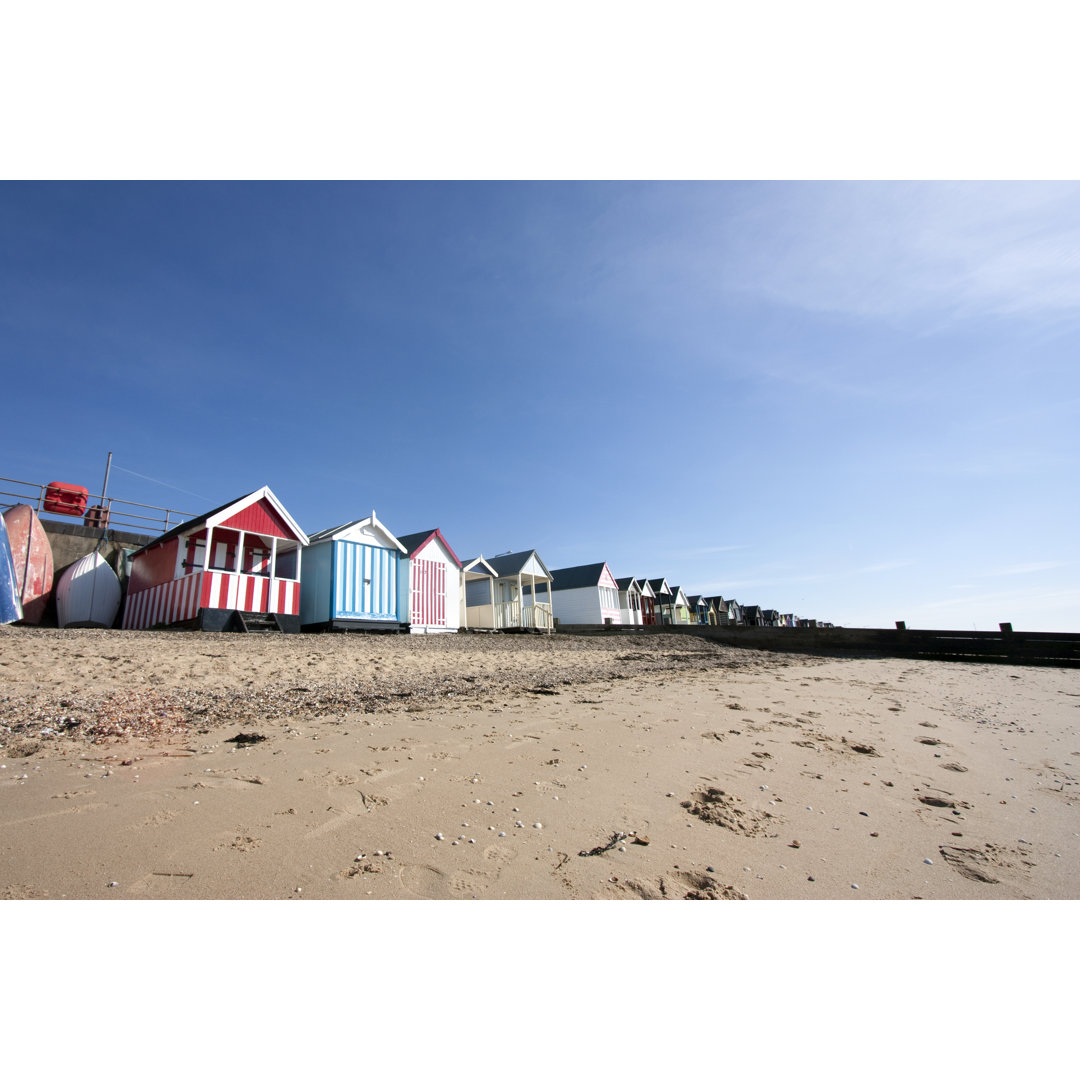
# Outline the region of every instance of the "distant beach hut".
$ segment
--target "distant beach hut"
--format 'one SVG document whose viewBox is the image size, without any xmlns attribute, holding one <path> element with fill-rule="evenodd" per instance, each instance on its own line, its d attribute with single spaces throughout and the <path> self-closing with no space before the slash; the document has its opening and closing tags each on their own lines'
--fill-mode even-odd
<svg viewBox="0 0 1080 1080">
<path fill-rule="evenodd" d="M 694 594 L 687 597 L 689 613 L 690 623 L 698 625 L 709 625 L 709 604 L 703 596 Z"/>
<path fill-rule="evenodd" d="M 398 537 L 408 556 L 408 620 L 410 632 L 419 634 L 456 632 L 461 624 L 462 565 L 440 531 L 436 529 Z"/>
<path fill-rule="evenodd" d="M 558 569 L 551 572 L 550 592 L 553 616 L 568 625 L 621 625 L 623 620 L 619 602 L 619 586 L 605 561 L 591 564 Z"/>
<path fill-rule="evenodd" d="M 170 530 L 132 554 L 122 627 L 132 629 L 188 624 L 202 630 L 279 630 L 293 633 L 299 631 L 301 552 L 309 540 L 268 486 L 261 488 Z"/>
<path fill-rule="evenodd" d="M 495 583 L 499 575 L 481 555 L 462 562 L 461 587 L 460 626 L 470 629 L 495 629 L 496 605 Z"/>
<path fill-rule="evenodd" d="M 642 583 L 633 577 L 616 579 L 619 595 L 620 612 L 623 625 L 634 626 L 642 625 Z"/>
<path fill-rule="evenodd" d="M 658 616 L 656 601 L 656 594 L 650 581 L 639 577 L 638 581 L 640 590 L 641 620 L 642 626 L 652 626 L 657 624 Z"/>
<path fill-rule="evenodd" d="M 688 625 L 691 621 L 689 604 L 686 595 L 680 586 L 673 586 L 671 603 L 672 613 L 672 622 L 677 625 Z"/>
<path fill-rule="evenodd" d="M 403 564 L 407 567 L 407 552 L 404 546 L 377 517 L 373 509 L 371 516 L 313 533 L 303 562 L 300 622 L 304 630 L 330 629 L 335 630 L 399 631 L 407 621 L 408 603 L 408 574 L 401 572 Z"/>
<path fill-rule="evenodd" d="M 537 588 L 546 589 L 552 578 L 535 549 L 491 558 L 465 560 L 463 566 L 477 576 L 466 582 L 466 625 L 476 629 L 553 631 L 553 620 L 550 602 L 538 600 Z M 495 576 L 476 574 L 481 561 Z"/>
<path fill-rule="evenodd" d="M 654 600 L 655 620 L 656 625 L 671 624 L 674 620 L 673 593 L 665 578 L 648 579 L 648 583 L 653 593 Z"/>
</svg>

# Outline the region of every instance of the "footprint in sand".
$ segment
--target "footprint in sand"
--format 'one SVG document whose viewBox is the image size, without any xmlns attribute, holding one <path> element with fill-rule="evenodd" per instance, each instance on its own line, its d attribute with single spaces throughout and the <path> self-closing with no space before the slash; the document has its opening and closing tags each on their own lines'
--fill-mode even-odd
<svg viewBox="0 0 1080 1080">
<path fill-rule="evenodd" d="M 766 811 L 758 811 L 740 805 L 742 800 L 715 787 L 709 787 L 704 791 L 694 792 L 691 800 L 681 803 L 684 808 L 704 822 L 714 824 L 746 836 L 767 835 L 767 822 L 780 820 Z"/>
<path fill-rule="evenodd" d="M 179 816 L 179 812 L 172 810 L 160 810 L 144 820 L 140 824 L 137 828 L 158 826 L 166 824 Z"/>
<path fill-rule="evenodd" d="M 726 885 L 704 873 L 689 871 L 673 871 L 654 880 L 629 880 L 616 882 L 614 892 L 628 894 L 639 899 L 654 900 L 675 899 L 698 900 L 747 900 L 747 896 L 732 885 Z"/>
<path fill-rule="evenodd" d="M 1011 864 L 1005 861 L 1000 850 L 993 845 L 987 844 L 980 848 L 963 848 L 947 845 L 939 847 L 939 851 L 946 863 L 963 876 L 973 880 L 991 884 L 1000 883 L 1000 879 L 994 875 L 999 867 L 1009 868 Z"/>
<path fill-rule="evenodd" d="M 398 874 L 400 882 L 405 890 L 415 896 L 428 899 L 446 899 L 451 896 L 449 876 L 435 867 L 419 864 L 401 866 Z"/>
<path fill-rule="evenodd" d="M 486 861 L 494 864 L 501 869 L 515 858 L 516 854 L 513 849 L 505 846 L 493 844 L 485 847 L 483 851 L 483 857 Z"/>
<path fill-rule="evenodd" d="M 13 884 L 4 887 L 0 895 L 0 899 L 9 900 L 48 899 L 50 895 L 47 890 L 32 885 L 20 884 Z"/>
</svg>

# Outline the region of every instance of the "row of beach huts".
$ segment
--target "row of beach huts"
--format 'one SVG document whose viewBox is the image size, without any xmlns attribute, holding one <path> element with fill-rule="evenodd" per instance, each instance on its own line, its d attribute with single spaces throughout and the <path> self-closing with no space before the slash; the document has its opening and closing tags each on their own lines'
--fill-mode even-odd
<svg viewBox="0 0 1080 1080">
<path fill-rule="evenodd" d="M 125 591 L 100 577 L 114 572 L 96 552 L 74 564 L 57 583 L 60 625 L 112 625 L 123 608 L 119 626 L 132 630 L 185 626 L 211 631 L 287 631 L 349 630 L 447 633 L 461 630 L 553 632 L 558 625 L 605 626 L 713 625 L 804 626 L 825 625 L 715 596 L 689 595 L 663 578 L 614 577 L 606 562 L 549 570 L 536 550 L 460 559 L 438 528 L 397 536 L 374 514 L 307 536 L 270 489 L 264 487 L 172 528 L 129 555 Z M 11 576 L 26 612 L 44 608 L 44 574 L 31 572 L 33 513 L 9 518 Z"/>
</svg>

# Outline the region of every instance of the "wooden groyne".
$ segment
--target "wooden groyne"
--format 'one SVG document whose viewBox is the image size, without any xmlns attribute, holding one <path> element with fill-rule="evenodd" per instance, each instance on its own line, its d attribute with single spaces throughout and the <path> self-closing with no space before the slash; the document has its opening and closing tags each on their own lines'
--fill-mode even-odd
<svg viewBox="0 0 1080 1080">
<path fill-rule="evenodd" d="M 1080 667 L 1080 634 L 1012 630 L 1006 623 L 996 631 L 958 631 L 911 629 L 899 624 L 896 629 L 814 628 L 782 628 L 742 626 L 714 627 L 697 625 L 636 627 L 557 626 L 558 633 L 688 634 L 735 647 L 782 652 L 795 652 L 834 656 L 888 656 L 914 659 L 1068 667 Z"/>
</svg>

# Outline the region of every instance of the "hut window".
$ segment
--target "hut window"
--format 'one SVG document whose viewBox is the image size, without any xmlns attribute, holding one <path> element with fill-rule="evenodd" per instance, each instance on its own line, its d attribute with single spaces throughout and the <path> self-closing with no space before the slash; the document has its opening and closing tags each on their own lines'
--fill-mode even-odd
<svg viewBox="0 0 1080 1080">
<path fill-rule="evenodd" d="M 211 562 L 211 569 L 230 571 L 235 570 L 235 545 L 224 541 L 216 541 L 213 546 Z"/>
<path fill-rule="evenodd" d="M 247 547 L 244 553 L 244 572 L 261 575 L 269 575 L 269 568 L 270 550 L 256 546 Z"/>
<path fill-rule="evenodd" d="M 183 569 L 185 574 L 201 571 L 204 567 L 205 555 L 205 538 L 189 538 L 187 542 L 187 549 Z"/>
<path fill-rule="evenodd" d="M 279 547 L 277 552 L 274 573 L 275 577 L 293 580 L 297 578 L 298 565 L 297 554 L 298 549 L 294 548 L 283 550 Z"/>
</svg>

